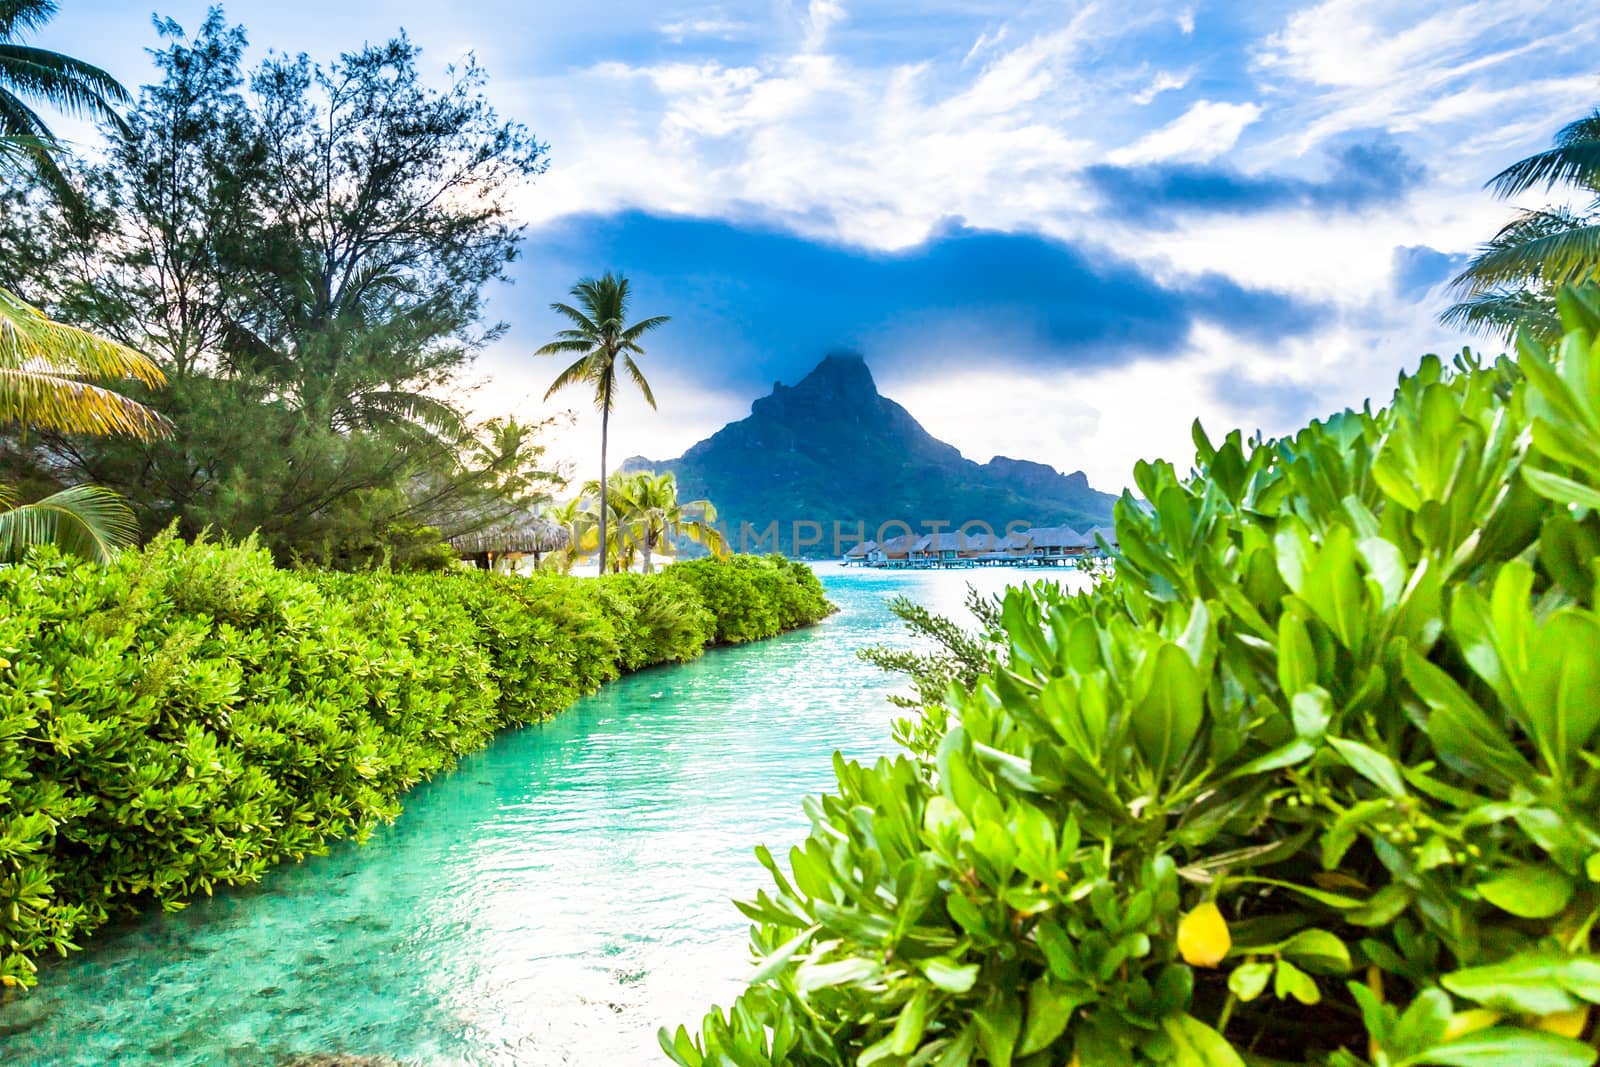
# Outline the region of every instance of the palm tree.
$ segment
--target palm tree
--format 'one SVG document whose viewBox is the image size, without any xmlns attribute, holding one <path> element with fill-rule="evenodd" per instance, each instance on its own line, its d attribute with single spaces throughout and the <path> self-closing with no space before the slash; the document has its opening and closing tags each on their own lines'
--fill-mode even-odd
<svg viewBox="0 0 1600 1067">
<path fill-rule="evenodd" d="M 598 518 L 601 574 L 606 568 L 608 493 L 607 454 L 609 420 L 617 394 L 619 370 L 631 378 L 653 410 L 656 406 L 652 391 L 633 357 L 645 354 L 638 338 L 670 320 L 666 315 L 647 318 L 631 325 L 626 324 L 629 284 L 625 277 L 607 273 L 599 279 L 583 279 L 569 291 L 581 307 L 556 302 L 550 308 L 571 321 L 573 327 L 559 331 L 555 339 L 538 350 L 537 355 L 579 354 L 579 358 L 558 375 L 546 394 L 546 400 L 562 389 L 579 383 L 591 387 L 602 419 Z"/>
<path fill-rule="evenodd" d="M 1558 131 L 1552 148 L 1524 159 L 1501 171 L 1488 184 L 1500 198 L 1510 198 L 1541 185 L 1547 192 L 1568 185 L 1584 203 L 1579 209 L 1560 205 L 1522 211 L 1491 240 L 1452 283 L 1461 298 L 1442 315 L 1443 323 L 1510 338 L 1521 328 L 1547 342 L 1559 338 L 1561 330 L 1553 295 L 1564 285 L 1600 281 L 1600 112 L 1599 108 Z"/>
<path fill-rule="evenodd" d="M 630 499 L 632 488 L 630 476 L 615 472 L 608 480 L 607 491 L 603 496 L 596 480 L 584 482 L 580 498 L 588 524 L 583 546 L 586 551 L 604 544 L 602 572 L 607 564 L 616 572 L 631 570 L 639 548 L 628 520 L 632 505 Z M 604 508 L 605 522 L 599 521 Z"/>
<path fill-rule="evenodd" d="M 78 328 L 59 323 L 4 289 L 0 289 L 0 422 L 18 422 L 45 429 L 102 435 L 117 434 L 146 439 L 164 435 L 170 427 L 160 414 L 112 390 L 91 383 L 90 379 L 135 379 L 153 388 L 165 384 L 162 372 L 148 357 L 116 342 Z"/>
<path fill-rule="evenodd" d="M 56 0 L 0 0 L 0 134 L 14 147 L 21 147 L 38 176 L 59 192 L 69 188 L 52 155 L 56 140 L 45 121 L 23 99 L 42 101 L 70 115 L 108 122 L 120 128 L 123 122 L 113 107 L 131 100 L 127 91 L 106 71 L 64 54 L 20 43 L 27 33 L 41 29 L 58 11 Z"/>
<path fill-rule="evenodd" d="M 722 557 L 730 554 L 725 536 L 716 526 L 717 512 L 708 499 L 679 502 L 674 473 L 641 472 L 628 478 L 621 496 L 626 503 L 621 512 L 631 537 L 639 545 L 645 573 L 652 573 L 652 555 L 657 551 L 670 555 L 672 551 L 671 539 L 681 537 L 705 547 L 715 556 Z"/>
<path fill-rule="evenodd" d="M 579 496 L 562 504 L 547 506 L 543 514 L 544 518 L 564 530 L 567 535 L 567 544 L 564 548 L 547 556 L 550 566 L 564 573 L 568 572 L 593 538 L 594 515 L 586 506 L 583 496 Z"/>
<path fill-rule="evenodd" d="M 137 535 L 137 525 L 127 504 L 113 490 L 91 485 L 79 485 L 60 491 L 31 504 L 17 505 L 13 492 L 0 486 L 0 561 L 11 562 L 21 559 L 31 546 L 53 544 L 67 554 L 82 556 L 97 563 L 109 562 L 116 549 L 131 543 Z"/>
<path fill-rule="evenodd" d="M 160 371 L 148 357 L 115 342 L 57 322 L 0 288 L 0 421 L 66 432 L 127 435 L 147 440 L 170 432 L 163 416 L 109 389 L 91 383 L 88 379 L 136 379 L 154 388 L 165 381 Z M 74 486 L 31 504 L 16 506 L 13 494 L 0 487 L 0 560 L 15 560 L 31 545 L 49 543 L 99 562 L 107 561 L 115 547 L 132 542 L 136 532 L 132 512 L 116 493 L 94 486 Z"/>
</svg>

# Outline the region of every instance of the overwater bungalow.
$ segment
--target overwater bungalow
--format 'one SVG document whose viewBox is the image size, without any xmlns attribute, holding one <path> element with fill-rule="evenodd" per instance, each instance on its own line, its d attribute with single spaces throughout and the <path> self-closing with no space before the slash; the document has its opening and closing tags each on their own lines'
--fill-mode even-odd
<svg viewBox="0 0 1600 1067">
<path fill-rule="evenodd" d="M 855 544 L 844 554 L 843 561 L 846 565 L 862 565 L 866 564 L 877 547 L 877 542 L 869 540 Z"/>
<path fill-rule="evenodd" d="M 907 566 L 911 547 L 916 539 L 910 535 L 900 535 L 875 544 L 867 554 L 866 560 L 869 565 L 878 566 Z"/>
<path fill-rule="evenodd" d="M 1098 551 L 1098 544 L 1097 537 L 1103 539 L 1107 545 L 1114 549 L 1118 547 L 1115 527 L 1102 525 L 1093 527 L 1083 535 L 1088 539 L 1094 551 Z"/>
<path fill-rule="evenodd" d="M 1024 558 L 1036 561 L 1052 561 L 1085 554 L 1094 548 L 1095 543 L 1091 537 L 1073 530 L 1069 527 L 1036 527 L 1010 535 L 1002 541 L 1003 550 L 1015 558 Z"/>
<path fill-rule="evenodd" d="M 921 537 L 911 546 L 908 557 L 913 563 L 925 564 L 935 562 L 950 564 L 965 560 L 974 560 L 994 550 L 995 539 L 988 535 L 970 535 L 958 532 L 942 532 Z"/>
<path fill-rule="evenodd" d="M 958 531 L 890 538 L 880 543 L 866 542 L 854 546 L 844 555 L 844 563 L 879 568 L 936 568 L 982 566 L 1074 566 L 1078 558 L 1102 555 L 1094 535 L 1098 534 L 1115 548 L 1115 530 L 1103 525 L 1081 534 L 1067 526 L 1030 528 L 999 537 L 988 534 L 969 534 Z"/>
</svg>

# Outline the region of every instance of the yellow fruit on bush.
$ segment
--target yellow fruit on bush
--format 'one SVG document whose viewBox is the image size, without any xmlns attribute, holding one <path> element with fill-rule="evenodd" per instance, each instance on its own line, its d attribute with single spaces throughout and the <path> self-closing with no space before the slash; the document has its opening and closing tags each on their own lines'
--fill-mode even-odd
<svg viewBox="0 0 1600 1067">
<path fill-rule="evenodd" d="M 1585 1006 L 1577 1009 L 1544 1015 L 1533 1020 L 1533 1026 L 1537 1029 L 1564 1037 L 1575 1039 L 1581 1037 L 1587 1025 L 1589 1016 L 1589 1008 Z"/>
<path fill-rule="evenodd" d="M 1190 965 L 1209 968 L 1214 967 L 1224 959 L 1231 947 L 1231 938 L 1225 918 L 1215 903 L 1207 902 L 1196 907 L 1181 919 L 1177 931 L 1177 944 L 1181 957 Z"/>
</svg>

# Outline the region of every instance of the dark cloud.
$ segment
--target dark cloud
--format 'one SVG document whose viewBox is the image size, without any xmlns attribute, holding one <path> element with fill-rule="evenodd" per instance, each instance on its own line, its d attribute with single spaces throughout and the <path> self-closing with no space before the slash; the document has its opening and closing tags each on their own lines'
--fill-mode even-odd
<svg viewBox="0 0 1600 1067">
<path fill-rule="evenodd" d="M 1425 170 L 1392 141 L 1376 140 L 1350 144 L 1334 153 L 1328 174 L 1320 180 L 1269 174 L 1250 175 L 1219 165 L 1157 164 L 1129 167 L 1098 165 L 1085 169 L 1084 177 L 1103 201 L 1103 210 L 1127 220 L 1168 225 L 1176 216 L 1215 214 L 1245 215 L 1300 207 L 1347 213 L 1400 200 L 1425 177 Z"/>
<path fill-rule="evenodd" d="M 1415 301 L 1423 297 L 1433 288 L 1455 276 L 1467 265 L 1471 257 L 1465 253 L 1449 254 L 1425 245 L 1395 247 L 1393 259 L 1393 272 L 1395 293 L 1402 298 Z"/>
<path fill-rule="evenodd" d="M 653 342 L 652 357 L 699 381 L 751 384 L 794 379 L 831 348 L 854 347 L 879 367 L 913 362 L 932 371 L 953 359 L 1060 369 L 1101 367 L 1133 358 L 1179 356 L 1195 321 L 1210 322 L 1260 341 L 1307 332 L 1321 319 L 1322 308 L 1283 294 L 1247 288 L 1217 273 L 1180 283 L 1162 283 L 1110 253 L 1037 235 L 982 231 L 951 222 L 919 246 L 889 254 L 825 243 L 754 224 L 627 213 L 563 219 L 530 236 L 515 293 L 526 305 L 510 316 L 530 330 L 544 304 L 559 297 L 579 275 L 622 269 L 634 282 L 640 314 L 668 313 L 674 320 Z"/>
</svg>

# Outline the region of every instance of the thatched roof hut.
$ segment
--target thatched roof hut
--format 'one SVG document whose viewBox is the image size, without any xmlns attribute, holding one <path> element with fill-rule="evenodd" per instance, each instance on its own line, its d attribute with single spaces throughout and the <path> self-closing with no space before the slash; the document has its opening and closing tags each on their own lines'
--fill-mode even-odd
<svg viewBox="0 0 1600 1067">
<path fill-rule="evenodd" d="M 962 558 L 970 558 L 993 551 L 1000 542 L 992 533 L 970 534 L 958 532 L 940 532 L 923 536 L 911 546 L 910 555 L 920 557 L 939 557 L 946 553 L 953 553 Z"/>
<path fill-rule="evenodd" d="M 1115 526 L 1100 525 L 1092 528 L 1086 532 L 1085 537 L 1093 544 L 1097 544 L 1096 540 L 1097 535 L 1103 538 L 1110 547 L 1117 548 L 1118 542 Z"/>
<path fill-rule="evenodd" d="M 558 524 L 533 516 L 514 516 L 490 524 L 475 531 L 450 538 L 449 542 L 460 558 L 473 560 L 480 568 L 491 569 L 496 560 L 532 556 L 536 563 L 547 553 L 565 549 L 571 540 L 568 531 Z"/>
<path fill-rule="evenodd" d="M 869 541 L 858 542 L 845 552 L 844 558 L 848 560 L 866 559 L 877 547 L 876 541 L 868 540 Z"/>
</svg>

